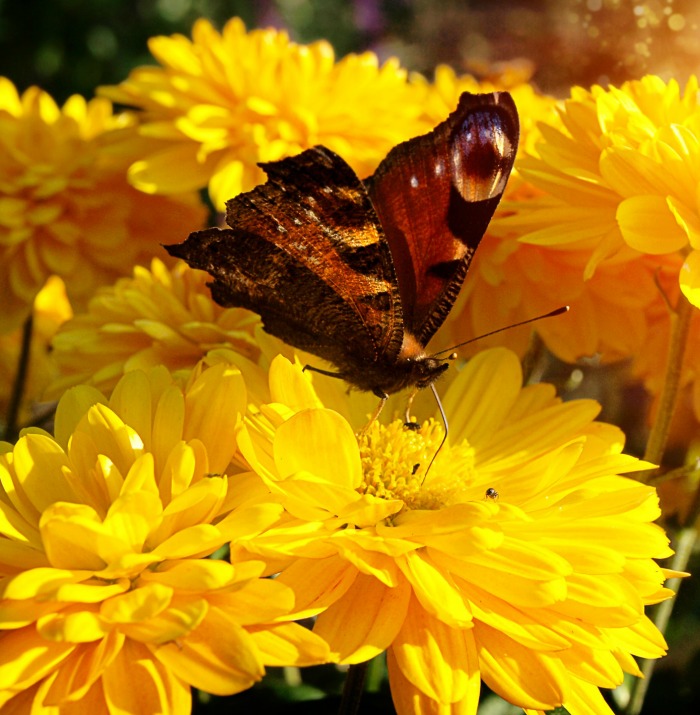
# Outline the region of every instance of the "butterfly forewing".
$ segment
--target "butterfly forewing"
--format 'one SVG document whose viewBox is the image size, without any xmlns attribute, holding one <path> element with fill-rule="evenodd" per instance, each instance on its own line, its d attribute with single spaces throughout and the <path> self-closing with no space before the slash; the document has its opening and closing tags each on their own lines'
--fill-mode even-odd
<svg viewBox="0 0 700 715">
<path fill-rule="evenodd" d="M 429 386 L 448 367 L 444 360 L 425 354 L 425 345 L 445 319 L 458 293 L 474 253 L 503 192 L 517 149 L 518 121 L 514 105 L 508 94 L 462 95 L 457 110 L 430 133 L 394 147 L 371 178 L 362 182 L 344 160 L 321 146 L 283 160 L 261 165 L 268 175 L 268 182 L 227 202 L 227 229 L 211 229 L 193 233 L 183 244 L 165 247 L 172 254 L 213 275 L 212 297 L 223 306 L 244 306 L 260 314 L 265 329 L 288 343 L 332 362 L 338 369 L 338 375 L 356 387 L 383 396 L 405 388 Z"/>
<path fill-rule="evenodd" d="M 265 329 L 288 343 L 326 359 L 344 371 L 349 362 L 395 359 L 400 349 L 403 333 L 400 299 L 390 251 L 363 184 L 344 160 L 323 147 L 316 147 L 293 157 L 261 165 L 268 175 L 267 183 L 227 202 L 227 222 L 231 229 L 210 229 L 191 234 L 184 243 L 166 247 L 170 253 L 213 275 L 212 294 L 219 305 L 247 307 L 261 315 Z"/>
<path fill-rule="evenodd" d="M 443 322 L 456 298 L 467 272 L 470 262 L 501 197 L 514 162 L 518 139 L 518 118 L 514 103 L 507 93 L 476 95 L 464 93 L 456 110 L 430 133 L 410 140 L 395 147 L 382 162 L 373 176 L 365 181 L 381 224 L 391 248 L 399 285 L 405 328 L 424 347 Z"/>
</svg>

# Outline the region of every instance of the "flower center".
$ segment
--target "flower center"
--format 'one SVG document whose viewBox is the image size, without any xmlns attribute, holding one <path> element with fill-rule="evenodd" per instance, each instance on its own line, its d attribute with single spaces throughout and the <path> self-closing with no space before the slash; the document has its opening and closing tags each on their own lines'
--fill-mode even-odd
<svg viewBox="0 0 700 715">
<path fill-rule="evenodd" d="M 359 489 L 361 493 L 387 499 L 402 499 L 409 509 L 438 509 L 457 501 L 462 501 L 473 480 L 473 449 L 466 444 L 455 447 L 445 445 L 441 448 L 444 433 L 443 426 L 431 419 L 414 429 L 408 428 L 399 420 L 383 426 L 376 420 L 359 435 L 358 440 L 363 469 L 364 479 Z"/>
</svg>

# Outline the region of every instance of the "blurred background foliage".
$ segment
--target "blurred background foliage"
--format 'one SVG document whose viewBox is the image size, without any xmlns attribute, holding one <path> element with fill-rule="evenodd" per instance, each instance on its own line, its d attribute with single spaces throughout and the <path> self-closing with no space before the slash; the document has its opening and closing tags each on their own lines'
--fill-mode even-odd
<svg viewBox="0 0 700 715">
<path fill-rule="evenodd" d="M 682 82 L 700 67 L 700 3 L 696 0 L 421 0 L 46 0 L 0 0 L 0 74 L 8 77 L 22 90 L 35 83 L 62 102 L 75 92 L 90 98 L 98 85 L 119 83 L 135 66 L 154 63 L 146 45 L 149 36 L 178 33 L 188 35 L 195 18 L 208 17 L 219 29 L 229 17 L 240 16 L 249 28 L 263 26 L 285 27 L 300 43 L 326 38 L 340 55 L 372 49 L 383 59 L 396 55 L 407 68 L 430 75 L 438 63 L 449 63 L 459 72 L 471 72 L 486 78 L 507 63 L 547 92 L 565 97 L 573 84 L 618 83 L 652 72 Z M 681 590 L 669 633 L 670 655 L 658 664 L 643 713 L 700 713 L 700 588 L 696 579 L 688 579 Z M 343 674 L 331 666 L 298 671 L 273 669 L 263 683 L 231 700 L 195 695 L 195 712 L 208 714 L 264 708 L 265 713 L 329 713 L 337 711 Z M 388 713 L 393 712 L 381 660 L 374 665 L 362 713 Z M 521 711 L 487 695 L 479 714 L 504 715 Z"/>
<path fill-rule="evenodd" d="M 293 38 L 304 43 L 324 37 L 333 44 L 339 56 L 372 48 L 382 59 L 395 55 L 410 69 L 430 74 L 437 63 L 448 63 L 458 70 L 488 74 L 490 64 L 516 60 L 542 90 L 563 95 L 572 84 L 617 83 L 651 72 L 683 81 L 700 63 L 700 3 L 695 0 L 494 0 L 233 0 L 46 0 L 0 0 L 0 74 L 10 77 L 22 89 L 36 83 L 60 101 L 77 92 L 90 98 L 98 85 L 120 82 L 138 64 L 153 63 L 145 41 L 154 34 L 188 33 L 196 17 L 208 17 L 220 28 L 229 17 L 241 16 L 248 26 L 287 27 Z"/>
</svg>

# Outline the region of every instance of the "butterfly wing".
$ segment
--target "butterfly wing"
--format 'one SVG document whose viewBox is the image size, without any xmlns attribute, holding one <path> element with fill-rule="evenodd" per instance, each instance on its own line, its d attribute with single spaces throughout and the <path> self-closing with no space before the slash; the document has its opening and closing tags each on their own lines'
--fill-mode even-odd
<svg viewBox="0 0 700 715">
<path fill-rule="evenodd" d="M 501 197 L 514 162 L 519 134 L 517 110 L 509 94 L 503 92 L 482 95 L 462 94 L 457 109 L 430 133 L 407 141 L 392 149 L 372 177 L 365 181 L 391 249 L 398 280 L 405 327 L 424 347 L 444 320 L 458 295 L 473 256 Z"/>
<path fill-rule="evenodd" d="M 330 361 L 345 373 L 360 362 L 371 363 L 381 358 L 392 362 L 400 350 L 403 333 L 400 297 L 390 251 L 363 183 L 344 160 L 321 146 L 280 161 L 261 164 L 268 176 L 268 182 L 227 202 L 227 229 L 210 229 L 192 233 L 184 243 L 165 247 L 171 255 L 184 259 L 192 267 L 206 270 L 215 279 L 210 285 L 214 300 L 223 306 L 241 306 L 259 313 L 267 331 L 288 343 Z"/>
</svg>

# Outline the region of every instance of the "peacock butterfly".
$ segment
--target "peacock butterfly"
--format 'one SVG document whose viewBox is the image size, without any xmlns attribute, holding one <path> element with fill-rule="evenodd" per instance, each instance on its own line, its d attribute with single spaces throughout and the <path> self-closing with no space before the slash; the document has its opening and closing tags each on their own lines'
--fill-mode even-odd
<svg viewBox="0 0 700 715">
<path fill-rule="evenodd" d="M 171 255 L 184 259 L 192 267 L 207 270 L 214 279 L 210 286 L 214 300 L 225 307 L 247 307 L 261 316 L 265 330 L 289 344 L 327 360 L 339 370 L 335 374 L 359 389 L 371 391 L 383 398 L 408 386 L 420 388 L 430 385 L 448 367 L 445 359 L 425 354 L 426 346 L 451 309 L 475 252 L 502 195 L 515 159 L 519 133 L 518 113 L 508 92 L 476 95 L 462 93 L 457 109 L 431 132 L 393 147 L 372 176 L 362 182 L 344 160 L 325 147 L 317 146 L 280 161 L 259 164 L 268 175 L 267 183 L 227 201 L 226 229 L 213 228 L 192 233 L 183 243 L 165 247 Z"/>
</svg>

